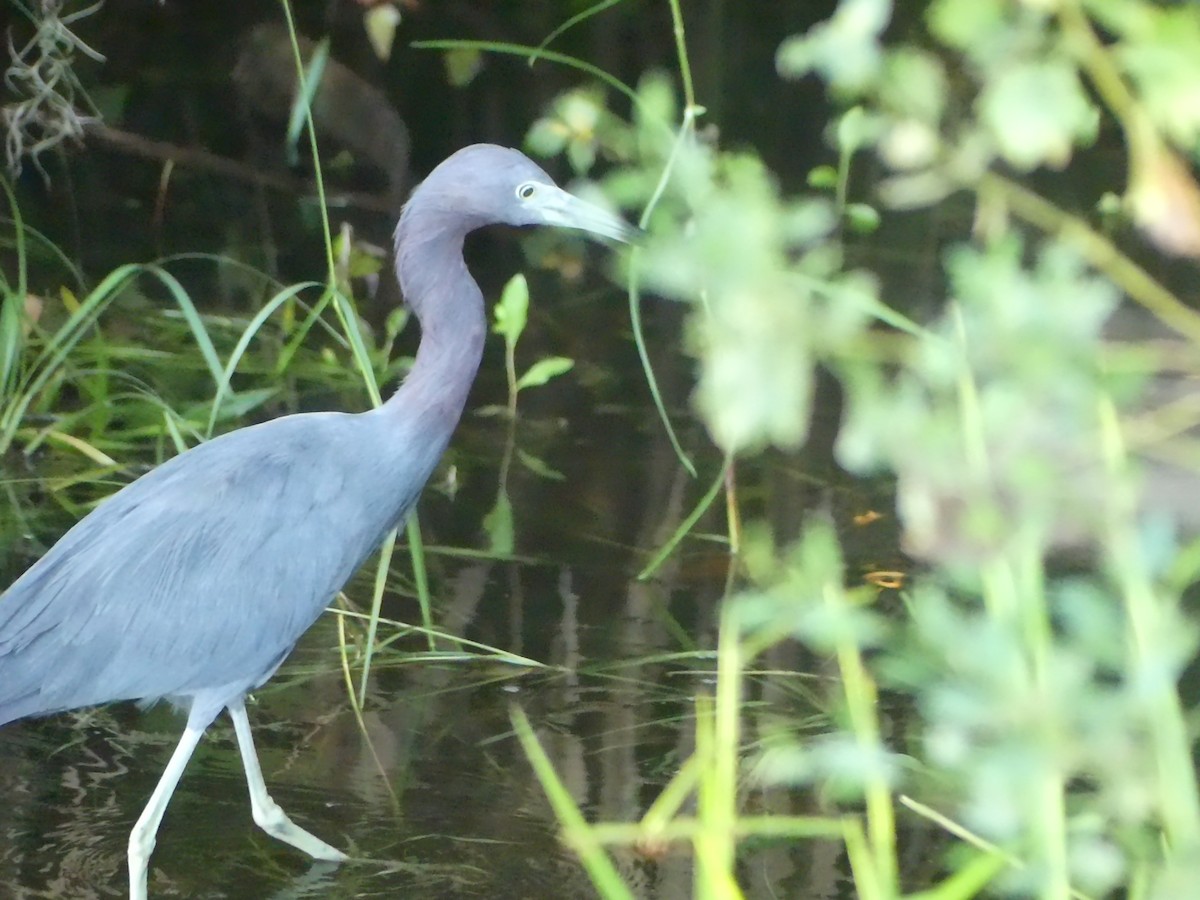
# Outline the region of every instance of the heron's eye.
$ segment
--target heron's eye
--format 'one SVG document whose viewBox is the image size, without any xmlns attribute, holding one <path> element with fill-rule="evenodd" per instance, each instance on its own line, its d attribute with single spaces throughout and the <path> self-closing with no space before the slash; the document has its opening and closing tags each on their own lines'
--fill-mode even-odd
<svg viewBox="0 0 1200 900">
<path fill-rule="evenodd" d="M 518 186 L 516 190 L 517 197 L 522 200 L 528 200 L 536 193 L 536 184 L 531 182 L 527 182 Z"/>
</svg>

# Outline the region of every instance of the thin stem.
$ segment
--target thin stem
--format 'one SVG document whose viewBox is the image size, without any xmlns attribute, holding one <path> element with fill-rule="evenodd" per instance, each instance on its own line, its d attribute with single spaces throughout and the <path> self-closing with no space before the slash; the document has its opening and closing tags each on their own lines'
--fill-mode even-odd
<svg viewBox="0 0 1200 900">
<path fill-rule="evenodd" d="M 644 375 L 659 417 L 677 458 L 692 477 L 698 477 L 694 464 L 681 445 L 666 410 L 648 352 L 642 326 L 639 274 L 640 248 L 634 247 L 631 253 L 628 282 L 628 298 L 631 328 Z M 689 104 L 684 110 L 683 121 L 674 139 L 670 153 L 654 189 L 639 219 L 639 226 L 645 228 L 654 210 L 664 193 L 683 147 L 693 136 L 696 109 Z"/>
<path fill-rule="evenodd" d="M 645 229 L 653 211 L 661 200 L 685 143 L 694 139 L 695 118 L 704 111 L 696 104 L 687 50 L 683 20 L 678 0 L 669 0 L 674 28 L 678 61 L 685 99 L 682 121 L 673 141 L 671 151 L 661 174 L 639 220 L 639 225 Z M 678 459 L 693 478 L 697 476 L 695 466 L 680 444 L 665 407 L 646 347 L 642 326 L 640 289 L 638 279 L 639 250 L 635 247 L 630 256 L 630 271 L 628 283 L 628 294 L 631 328 L 645 377 L 658 414 Z"/>
<path fill-rule="evenodd" d="M 570 17 L 564 22 L 549 33 L 538 45 L 530 56 L 528 62 L 531 67 L 536 63 L 542 51 L 560 36 L 582 22 L 597 15 L 618 4 L 624 0 L 601 0 L 597 3 Z"/>
<path fill-rule="evenodd" d="M 850 637 L 837 641 L 836 652 L 851 730 L 866 759 L 879 754 L 881 747 L 879 723 L 876 715 L 877 693 L 874 683 L 866 669 L 858 645 Z M 870 865 L 882 896 L 894 897 L 898 882 L 896 851 L 895 815 L 889 786 L 882 772 L 875 772 L 867 777 L 865 787 L 866 810 Z M 827 584 L 822 591 L 825 604 L 836 617 L 836 608 L 847 602 L 844 588 L 839 584 Z"/>
<path fill-rule="evenodd" d="M 1122 78 L 1111 57 L 1097 37 L 1087 16 L 1077 0 L 1063 0 L 1058 7 L 1058 18 L 1064 34 L 1076 43 L 1080 51 L 1080 61 L 1087 72 L 1101 98 L 1127 131 L 1132 127 L 1134 119 L 1140 115 L 1138 103 Z"/>
<path fill-rule="evenodd" d="M 515 364 L 515 357 L 516 341 L 506 335 L 505 344 L 505 367 L 508 390 L 508 414 L 510 421 L 515 421 L 517 410 L 517 399 L 518 395 L 517 378 Z"/>
<path fill-rule="evenodd" d="M 636 576 L 638 581 L 644 581 L 653 575 L 695 525 L 712 504 L 726 483 L 727 474 L 732 464 L 732 458 L 727 458 L 716 478 L 693 510 L 679 526 L 668 541 Z"/>
<path fill-rule="evenodd" d="M 640 99 L 634 90 L 603 69 L 579 59 L 563 54 L 523 45 L 501 42 L 462 40 L 430 40 L 413 42 L 411 46 L 415 49 L 446 50 L 474 50 L 500 54 L 522 56 L 537 59 L 542 59 L 582 71 L 606 84 L 625 96 L 636 106 L 640 106 Z"/>
<path fill-rule="evenodd" d="M 406 526 L 406 536 L 423 627 L 426 631 L 430 650 L 436 649 L 432 617 L 432 602 L 430 593 L 423 541 L 420 528 L 418 511 L 414 508 L 410 514 Z"/>
<path fill-rule="evenodd" d="M 366 744 L 368 751 L 371 755 L 391 803 L 392 809 L 398 815 L 400 811 L 400 802 L 388 775 L 388 769 L 379 757 L 364 720 L 362 704 L 356 702 L 353 680 L 347 652 L 348 644 L 345 628 L 347 616 L 337 615 L 339 642 L 341 649 L 342 674 L 346 685 L 347 693 L 351 700 L 351 706 L 361 733 L 367 737 Z"/>
<path fill-rule="evenodd" d="M 679 0 L 668 0 L 672 18 L 678 61 L 687 111 L 689 112 L 695 107 L 695 97 L 686 42 L 684 23 L 680 7 Z"/>
<path fill-rule="evenodd" d="M 1107 400 L 1101 404 L 1102 445 L 1112 485 L 1105 494 L 1108 531 L 1107 549 L 1112 558 L 1112 569 L 1120 585 L 1129 622 L 1130 671 L 1138 675 L 1156 760 L 1158 804 L 1171 854 L 1179 859 L 1194 858 L 1200 850 L 1200 787 L 1191 754 L 1192 742 L 1175 681 L 1177 674 L 1162 662 L 1160 646 L 1178 617 L 1170 599 L 1157 593 L 1142 550 L 1142 543 L 1133 525 L 1136 519 L 1136 497 L 1128 481 L 1126 452 L 1116 409 Z"/>
<path fill-rule="evenodd" d="M 381 550 L 381 555 L 376 569 L 372 595 L 372 605 L 368 622 L 359 687 L 358 704 L 360 708 L 365 706 L 370 675 L 382 610 L 382 602 L 391 560 L 394 550 L 397 532 L 394 528 L 384 540 Z"/>
</svg>

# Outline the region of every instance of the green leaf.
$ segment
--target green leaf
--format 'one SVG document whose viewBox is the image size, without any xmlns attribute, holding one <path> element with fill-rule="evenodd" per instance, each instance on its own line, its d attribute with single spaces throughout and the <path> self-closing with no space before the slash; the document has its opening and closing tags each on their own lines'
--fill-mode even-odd
<svg viewBox="0 0 1200 900">
<path fill-rule="evenodd" d="M 383 259 L 356 246 L 351 252 L 347 273 L 350 277 L 357 278 L 379 274 L 383 267 Z"/>
<path fill-rule="evenodd" d="M 518 391 L 528 387 L 540 386 L 570 370 L 574 364 L 573 360 L 565 357 L 556 356 L 544 358 L 535 363 L 517 380 L 516 387 Z"/>
<path fill-rule="evenodd" d="M 493 332 L 504 336 L 507 343 L 515 345 L 526 326 L 529 301 L 528 284 L 523 274 L 517 274 L 505 285 L 500 299 L 495 306 Z"/>
<path fill-rule="evenodd" d="M 1146 110 L 1155 123 L 1181 147 L 1194 147 L 1200 132 L 1200 92 L 1196 89 L 1200 74 L 1200 18 L 1194 5 L 1174 10 L 1136 9 L 1148 21 L 1128 24 L 1128 39 L 1117 44 L 1116 57 L 1135 82 Z"/>
<path fill-rule="evenodd" d="M 873 139 L 874 134 L 878 129 L 874 128 L 862 106 L 854 106 L 841 116 L 837 123 L 836 129 L 837 143 L 840 150 L 844 153 L 852 155 Z"/>
<path fill-rule="evenodd" d="M 389 61 L 397 29 L 401 21 L 401 14 L 398 8 L 390 3 L 380 3 L 367 10 L 363 17 L 363 24 L 371 46 L 377 58 L 384 62 Z"/>
<path fill-rule="evenodd" d="M 847 205 L 845 212 L 847 223 L 854 232 L 861 234 L 873 233 L 879 227 L 881 219 L 878 211 L 870 205 L 862 203 L 852 203 Z"/>
<path fill-rule="evenodd" d="M 569 133 L 563 123 L 557 119 L 545 117 L 535 121 L 526 136 L 525 146 L 534 156 L 551 157 L 563 151 L 567 143 Z"/>
<path fill-rule="evenodd" d="M 911 47 L 903 47 L 889 53 L 885 61 L 884 76 L 880 85 L 880 100 L 887 109 L 904 117 L 914 117 L 925 123 L 935 123 L 941 120 L 949 90 L 948 79 L 943 64 L 933 54 Z"/>
<path fill-rule="evenodd" d="M 881 65 L 880 37 L 890 18 L 892 4 L 887 0 L 841 0 L 833 17 L 814 26 L 806 34 L 790 37 L 782 43 L 776 54 L 776 68 L 784 78 L 799 78 L 815 70 L 836 89 L 854 95 L 868 88 L 878 75 Z"/>
<path fill-rule="evenodd" d="M 808 185 L 812 188 L 831 191 L 836 188 L 838 181 L 838 175 L 837 170 L 834 166 L 828 165 L 819 165 L 808 172 L 807 181 Z"/>
<path fill-rule="evenodd" d="M 297 146 L 304 123 L 308 117 L 315 96 L 320 87 L 329 54 L 329 38 L 327 37 L 317 43 L 313 53 L 306 65 L 304 75 L 303 90 L 298 92 L 291 109 L 286 140 L 287 157 L 290 165 L 295 165 L 298 159 Z"/>
<path fill-rule="evenodd" d="M 1001 40 L 1010 32 L 1005 22 L 1006 0 L 935 0 L 926 14 L 930 30 L 935 37 L 953 47 L 965 51 L 978 58 L 982 47 Z"/>
<path fill-rule="evenodd" d="M 980 114 L 1004 158 L 1015 167 L 1028 170 L 1044 164 L 1059 168 L 1069 161 L 1074 143 L 1092 140 L 1098 126 L 1098 113 L 1086 96 L 1075 68 L 1064 62 L 1038 62 L 1015 65 L 988 83 L 979 101 Z"/>
<path fill-rule="evenodd" d="M 593 142 L 573 141 L 566 146 L 567 159 L 573 171 L 577 174 L 585 174 L 592 168 L 596 159 L 596 146 Z"/>
<path fill-rule="evenodd" d="M 513 512 L 510 499 L 502 486 L 493 507 L 485 516 L 482 523 L 489 540 L 488 553 L 497 556 L 512 556 L 515 544 Z"/>
<path fill-rule="evenodd" d="M 516 453 L 519 460 L 525 467 L 540 477 L 555 481 L 566 481 L 566 476 L 549 466 L 541 459 L 518 448 Z"/>
<path fill-rule="evenodd" d="M 386 339 L 389 343 L 402 332 L 407 325 L 410 317 L 410 313 L 407 307 L 400 306 L 392 310 L 388 315 L 385 322 L 385 335 Z"/>
<path fill-rule="evenodd" d="M 670 135 L 671 123 L 678 122 L 680 114 L 673 81 L 661 71 L 651 71 L 643 76 L 638 85 L 638 102 L 634 108 L 639 140 L 646 142 L 650 146 L 662 146 L 664 135 Z"/>
<path fill-rule="evenodd" d="M 448 80 L 452 86 L 461 88 L 469 84 L 483 67 L 483 56 L 477 48 L 471 47 L 461 47 L 448 50 L 444 55 L 443 60 Z"/>
</svg>

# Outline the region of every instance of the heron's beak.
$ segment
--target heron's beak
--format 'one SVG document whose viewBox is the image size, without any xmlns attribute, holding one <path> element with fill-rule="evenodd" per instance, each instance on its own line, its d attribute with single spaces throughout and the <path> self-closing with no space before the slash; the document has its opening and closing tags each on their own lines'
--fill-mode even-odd
<svg viewBox="0 0 1200 900">
<path fill-rule="evenodd" d="M 584 201 L 565 191 L 555 187 L 543 195 L 542 210 L 547 224 L 576 229 L 629 244 L 637 241 L 644 233 L 641 229 L 629 224 L 622 218 L 596 205 Z"/>
</svg>

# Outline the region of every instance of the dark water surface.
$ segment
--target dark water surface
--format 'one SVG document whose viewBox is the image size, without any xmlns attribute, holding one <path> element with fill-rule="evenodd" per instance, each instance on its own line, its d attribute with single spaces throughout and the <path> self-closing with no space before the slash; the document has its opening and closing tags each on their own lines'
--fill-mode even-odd
<svg viewBox="0 0 1200 900">
<path fill-rule="evenodd" d="M 502 420 L 468 413 L 451 450 L 456 492 L 447 492 L 448 466 L 426 493 L 421 506 L 438 625 L 447 632 L 534 660 L 547 668 L 524 668 L 486 658 L 430 662 L 413 659 L 425 646 L 411 637 L 377 658 L 362 732 L 345 698 L 335 616 L 326 614 L 249 710 L 273 796 L 301 825 L 362 860 L 339 867 L 316 864 L 253 826 L 232 727 L 219 719 L 193 758 L 167 812 L 152 861 L 151 896 L 202 898 L 383 897 L 569 898 L 594 896 L 581 867 L 558 840 L 558 823 L 511 732 L 509 706 L 521 705 L 573 797 L 593 820 L 635 822 L 693 748 L 693 695 L 711 691 L 717 610 L 725 589 L 728 556 L 719 540 L 691 539 L 649 582 L 633 576 L 690 510 L 715 471 L 716 460 L 702 459 L 700 481 L 682 472 L 634 376 L 624 404 L 599 405 L 570 381 L 521 398 L 528 410 L 514 432 L 517 445 L 566 477 L 547 480 L 514 461 L 506 480 L 513 507 L 518 561 L 462 556 L 488 546 L 482 522 L 495 497 L 507 430 Z M 182 718 L 164 704 L 145 712 L 125 704 L 11 724 L 0 733 L 0 898 L 115 898 L 126 891 L 126 837 L 181 734 Z M 748 897 L 845 897 L 846 869 L 840 846 L 810 841 L 748 848 L 741 870 Z M 809 507 L 835 515 L 868 501 L 855 487 L 831 487 L 821 462 L 793 459 L 738 474 L 798 521 Z M 792 648 L 763 663 L 814 674 L 750 684 L 746 721 L 752 733 L 781 713 L 823 721 L 809 698 L 820 693 L 821 670 Z M 691 851 L 680 846 L 658 857 L 617 849 L 616 862 L 639 898 L 690 897 Z M 397 588 L 384 614 L 418 623 L 402 550 L 392 566 Z M 786 792 L 749 790 L 746 808 L 813 813 L 810 800 Z M 37 521 L 38 511 L 10 493 L 0 517 Z M 498 367 L 488 358 L 476 394 L 488 399 L 498 388 Z M 354 602 L 370 602 L 370 567 L 347 590 Z M 721 503 L 698 530 L 723 534 Z"/>
</svg>

